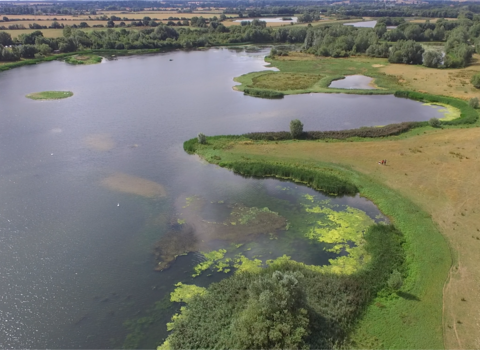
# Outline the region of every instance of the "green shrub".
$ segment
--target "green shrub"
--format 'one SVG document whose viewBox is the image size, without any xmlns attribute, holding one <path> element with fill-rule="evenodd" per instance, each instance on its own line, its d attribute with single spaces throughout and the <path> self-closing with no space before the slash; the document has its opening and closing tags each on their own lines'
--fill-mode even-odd
<svg viewBox="0 0 480 350">
<path fill-rule="evenodd" d="M 390 276 L 387 282 L 388 285 L 392 290 L 397 291 L 403 286 L 403 279 L 401 274 L 398 270 L 394 270 Z"/>
<path fill-rule="evenodd" d="M 471 98 L 468 103 L 469 103 L 469 107 L 470 106 L 473 108 L 478 108 L 479 104 L 479 99 L 476 97 L 472 98 Z"/>
<path fill-rule="evenodd" d="M 435 128 L 439 128 L 441 125 L 441 123 L 439 119 L 437 118 L 431 118 L 428 123 L 429 123 L 429 125 Z"/>
<path fill-rule="evenodd" d="M 480 89 L 480 74 L 477 74 L 473 76 L 472 75 L 471 82 L 475 87 L 475 88 Z"/>
<path fill-rule="evenodd" d="M 303 133 L 303 125 L 300 120 L 296 119 L 295 119 L 290 122 L 290 132 L 293 139 L 296 139 L 301 137 Z"/>
</svg>

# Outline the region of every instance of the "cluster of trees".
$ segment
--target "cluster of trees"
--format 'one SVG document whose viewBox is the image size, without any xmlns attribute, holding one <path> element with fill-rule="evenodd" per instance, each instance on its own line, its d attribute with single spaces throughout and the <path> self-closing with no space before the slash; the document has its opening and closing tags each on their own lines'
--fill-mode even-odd
<svg viewBox="0 0 480 350">
<path fill-rule="evenodd" d="M 467 18 L 462 18 L 456 21 L 439 20 L 435 23 L 428 22 L 420 24 L 404 22 L 404 20 L 387 18 L 379 20 L 375 28 L 357 28 L 349 26 L 334 25 L 312 28 L 307 32 L 304 48 L 307 52 L 322 56 L 343 57 L 357 53 L 365 53 L 370 56 L 388 58 L 391 63 L 423 64 L 429 67 L 436 67 L 443 66 L 452 68 L 459 67 L 464 67 L 469 64 L 476 47 L 480 51 L 480 17 L 474 21 Z M 426 51 L 418 42 L 437 41 L 445 42 L 445 52 L 430 50 Z M 387 25 L 396 24 L 397 28 L 387 31 Z"/>
</svg>

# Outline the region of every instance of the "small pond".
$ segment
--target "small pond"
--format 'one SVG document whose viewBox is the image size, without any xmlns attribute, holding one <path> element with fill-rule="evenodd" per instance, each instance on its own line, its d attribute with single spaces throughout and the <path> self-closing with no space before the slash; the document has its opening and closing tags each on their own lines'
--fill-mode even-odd
<svg viewBox="0 0 480 350">
<path fill-rule="evenodd" d="M 361 75 L 350 75 L 352 76 L 347 76 L 343 79 L 333 81 L 329 86 L 330 88 L 351 89 L 376 89 L 372 84 L 374 79 L 373 78 Z"/>
<path fill-rule="evenodd" d="M 344 25 L 352 26 L 362 28 L 374 28 L 377 22 L 377 21 L 373 20 L 375 21 L 365 21 L 349 23 L 344 23 Z"/>
</svg>

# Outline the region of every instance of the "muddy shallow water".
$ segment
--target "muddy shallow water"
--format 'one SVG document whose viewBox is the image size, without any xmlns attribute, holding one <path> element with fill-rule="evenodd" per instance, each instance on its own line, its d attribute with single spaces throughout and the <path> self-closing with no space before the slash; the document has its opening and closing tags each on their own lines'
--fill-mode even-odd
<svg viewBox="0 0 480 350">
<path fill-rule="evenodd" d="M 134 334 L 130 340 L 140 347 L 153 347 L 166 336 L 165 324 L 176 310 L 154 302 L 166 299 L 177 282 L 205 285 L 229 275 L 205 271 L 193 279 L 194 267 L 206 259 L 198 252 L 178 256 L 168 269 L 156 273 L 154 250 L 156 242 L 183 222 L 203 220 L 229 225 L 252 222 L 244 216 L 228 222 L 233 208 L 248 208 L 248 214 L 266 208 L 291 222 L 305 214 L 306 196 L 321 196 L 310 189 L 274 180 L 247 179 L 183 153 L 182 142 L 202 132 L 208 135 L 287 130 L 291 119 L 299 118 L 309 130 L 331 130 L 414 120 L 426 120 L 441 114 L 434 109 L 415 102 L 390 96 L 360 96 L 336 94 L 312 94 L 293 96 L 277 101 L 249 97 L 232 90 L 234 76 L 265 69 L 263 58 L 269 49 L 255 53 L 238 52 L 224 49 L 214 49 L 204 52 L 179 52 L 123 58 L 88 66 L 72 66 L 62 62 L 43 63 L 0 73 L 0 199 L 0 348 L 120 348 L 128 334 Z M 271 258 L 287 254 L 304 263 L 325 264 L 337 253 L 322 250 L 327 243 L 306 238 L 288 228 L 278 219 L 278 231 L 264 233 L 239 248 L 244 256 Z M 374 219 L 379 213 L 372 203 L 357 197 L 331 198 L 332 210 L 345 210 L 347 206 L 361 209 Z M 64 89 L 75 93 L 72 98 L 56 101 L 34 101 L 24 98 L 28 92 Z M 207 203 L 195 215 L 182 212 L 186 200 L 196 195 Z M 153 315 L 149 310 L 156 306 L 154 323 L 148 327 L 138 326 L 135 320 Z M 214 237 L 208 249 L 223 249 L 232 244 Z"/>
</svg>

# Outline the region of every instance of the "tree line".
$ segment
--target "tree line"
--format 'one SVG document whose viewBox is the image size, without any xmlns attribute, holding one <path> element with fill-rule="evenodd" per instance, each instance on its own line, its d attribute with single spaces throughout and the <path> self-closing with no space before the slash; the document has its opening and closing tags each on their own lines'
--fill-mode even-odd
<svg viewBox="0 0 480 350">
<path fill-rule="evenodd" d="M 45 56 L 55 51 L 64 52 L 73 52 L 86 49 L 129 50 L 135 49 L 190 48 L 242 43 L 303 43 L 303 51 L 320 56 L 343 57 L 360 53 L 375 57 L 386 57 L 391 63 L 423 64 L 430 67 L 464 67 L 469 64 L 475 49 L 480 52 L 480 17 L 471 19 L 462 17 L 455 21 L 441 19 L 434 23 L 411 23 L 398 18 L 380 18 L 375 28 L 359 28 L 338 24 L 313 27 L 283 27 L 276 29 L 266 27 L 266 22 L 258 19 L 251 21 L 243 21 L 240 26 L 225 27 L 216 16 L 207 23 L 200 16 L 191 19 L 197 30 L 186 27 L 174 27 L 158 23 L 156 27 L 139 30 L 130 30 L 126 28 L 87 32 L 67 26 L 63 29 L 63 36 L 58 38 L 45 38 L 40 30 L 27 34 L 22 34 L 14 41 L 7 32 L 0 32 L 0 60 L 13 61 L 22 58 L 37 58 Z M 426 50 L 419 42 L 435 41 L 444 43 L 444 51 Z M 388 24 L 397 24 L 397 29 L 387 30 Z"/>
</svg>

